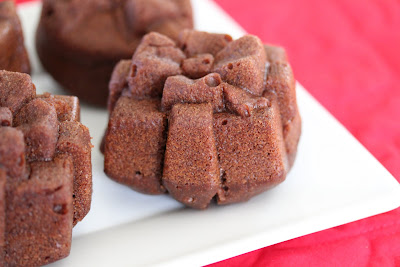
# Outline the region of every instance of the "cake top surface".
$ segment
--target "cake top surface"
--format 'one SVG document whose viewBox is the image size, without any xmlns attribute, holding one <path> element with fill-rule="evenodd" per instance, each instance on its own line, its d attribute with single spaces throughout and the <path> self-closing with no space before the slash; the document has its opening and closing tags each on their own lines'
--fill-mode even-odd
<svg viewBox="0 0 400 267">
<path fill-rule="evenodd" d="M 72 96 L 54 96 L 47 93 L 42 95 L 36 95 L 36 90 L 29 75 L 21 73 L 0 70 L 0 77 L 0 167 L 5 169 L 9 177 L 16 178 L 23 176 L 25 172 L 29 172 L 28 163 L 34 162 L 49 161 L 53 160 L 57 152 L 57 144 L 59 137 L 59 128 L 61 123 L 69 121 L 78 122 L 80 114 L 79 107 L 79 102 L 77 98 Z M 90 142 L 86 145 L 91 146 Z"/>
<path fill-rule="evenodd" d="M 286 53 L 282 48 L 264 45 L 258 37 L 249 34 L 234 41 L 230 35 L 203 32 L 192 30 L 185 30 L 180 33 L 177 43 L 166 36 L 153 32 L 144 36 L 130 61 L 126 60 L 120 62 L 114 70 L 110 84 L 109 111 L 112 111 L 120 95 L 137 99 L 156 98 L 161 99 L 160 111 L 169 112 L 174 105 L 180 103 L 211 103 L 214 112 L 230 112 L 244 117 L 249 116 L 256 109 L 270 106 L 269 99 L 274 92 L 272 88 L 268 88 L 268 73 L 271 69 L 271 64 L 287 64 Z M 292 77 L 284 77 L 279 73 L 281 79 L 292 79 Z"/>
<path fill-rule="evenodd" d="M 152 31 L 160 32 L 172 38 L 176 39 L 178 34 L 183 28 L 193 28 L 192 12 L 190 0 L 90 0 L 82 1 L 78 0 L 64 1 L 44 0 L 43 5 L 41 22 L 41 26 L 46 28 L 54 34 L 58 36 L 64 44 L 70 44 L 72 48 L 96 55 L 100 54 L 104 56 L 109 55 L 113 55 L 114 57 L 125 58 L 127 54 L 131 54 L 140 41 L 140 38 L 145 34 Z"/>
</svg>

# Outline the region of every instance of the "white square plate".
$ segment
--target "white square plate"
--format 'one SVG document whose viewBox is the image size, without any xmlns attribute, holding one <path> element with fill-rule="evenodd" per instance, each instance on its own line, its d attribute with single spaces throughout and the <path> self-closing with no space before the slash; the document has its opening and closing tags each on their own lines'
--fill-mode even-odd
<svg viewBox="0 0 400 267">
<path fill-rule="evenodd" d="M 299 106 L 303 120 L 303 131 L 295 165 L 283 184 L 244 203 L 220 207 L 213 206 L 203 212 L 186 208 L 167 196 L 147 196 L 133 191 L 108 179 L 103 172 L 103 157 L 99 151 L 99 146 L 108 118 L 107 111 L 83 105 L 81 114 L 83 123 L 89 127 L 95 147 L 93 151 L 93 177 L 94 189 L 92 207 L 87 217 L 74 228 L 71 256 L 51 266 L 120 266 L 161 265 L 180 266 L 203 265 L 218 261 L 283 241 L 360 219 L 400 207 L 400 186 L 394 178 L 330 114 L 299 85 L 297 89 Z M 35 55 L 34 42 L 34 35 L 40 12 L 40 3 L 35 2 L 20 5 L 19 10 L 23 24 L 27 44 L 34 67 L 33 79 L 39 92 L 65 94 L 41 68 Z M 215 32 L 226 32 L 237 38 L 243 35 L 244 31 L 214 3 L 208 0 L 193 0 L 197 29 Z"/>
</svg>

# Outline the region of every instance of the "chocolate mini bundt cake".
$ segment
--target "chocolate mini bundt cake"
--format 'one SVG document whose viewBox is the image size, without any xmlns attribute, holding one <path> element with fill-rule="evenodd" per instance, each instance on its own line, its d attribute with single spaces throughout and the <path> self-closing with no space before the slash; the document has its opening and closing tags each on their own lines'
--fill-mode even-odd
<svg viewBox="0 0 400 267">
<path fill-rule="evenodd" d="M 66 89 L 83 100 L 96 105 L 106 105 L 108 93 L 108 83 L 115 64 L 122 59 L 129 59 L 132 55 L 144 34 L 154 30 L 164 34 L 175 40 L 181 30 L 193 27 L 192 10 L 190 0 L 87 0 L 83 1 L 77 0 L 64 1 L 44 0 L 41 17 L 36 36 L 36 46 L 39 57 L 45 69 Z"/>
<path fill-rule="evenodd" d="M 92 189 L 91 150 L 89 130 L 79 122 L 80 114 L 78 98 L 70 96 L 36 95 L 35 88 L 29 75 L 15 72 L 0 71 L 0 245 L 3 252 L 0 256 L 0 266 L 37 266 L 47 264 L 66 257 L 70 251 L 73 226 L 84 218 L 90 209 Z"/>
<path fill-rule="evenodd" d="M 213 198 L 219 205 L 244 201 L 282 182 L 294 162 L 301 130 L 301 121 L 296 102 L 295 81 L 285 51 L 281 48 L 263 44 L 256 36 L 247 35 L 235 41 L 228 35 L 185 30 L 181 33 L 177 44 L 166 36 L 156 33 L 146 34 L 131 60 L 121 60 L 115 68 L 110 82 L 108 106 L 110 117 L 104 141 L 105 171 L 109 177 L 138 191 L 149 194 L 160 194 L 168 192 L 172 197 L 190 207 L 205 209 Z"/>
<path fill-rule="evenodd" d="M 24 44 L 24 39 L 23 35 L 20 21 L 16 12 L 14 1 L 0 1 L 0 70 L 4 70 L 27 73 L 30 73 L 30 64 L 28 56 Z"/>
</svg>

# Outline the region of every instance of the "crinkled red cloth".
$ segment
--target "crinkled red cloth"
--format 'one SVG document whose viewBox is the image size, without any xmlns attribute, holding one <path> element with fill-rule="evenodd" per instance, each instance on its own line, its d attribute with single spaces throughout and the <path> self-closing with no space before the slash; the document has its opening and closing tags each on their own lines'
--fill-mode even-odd
<svg viewBox="0 0 400 267">
<path fill-rule="evenodd" d="M 400 2 L 396 0 L 282 0 L 278 1 L 256 0 L 214 0 L 219 4 L 250 33 L 260 36 L 264 42 L 282 45 L 286 48 L 297 79 L 337 118 L 352 132 L 351 133 L 400 181 Z M 400 266 L 400 208 L 390 212 L 338 227 L 285 242 L 232 258 L 212 265 L 216 267 L 229 266 L 375 266 Z"/>
<path fill-rule="evenodd" d="M 297 80 L 323 104 L 399 181 L 400 177 L 400 1 L 392 0 L 282 0 L 278 1 L 256 0 L 214 0 L 250 33 L 260 36 L 264 42 L 282 45 L 286 48 Z M 213 267 L 234 266 L 400 266 L 400 208 L 387 213 L 271 246 L 214 264 Z"/>
</svg>

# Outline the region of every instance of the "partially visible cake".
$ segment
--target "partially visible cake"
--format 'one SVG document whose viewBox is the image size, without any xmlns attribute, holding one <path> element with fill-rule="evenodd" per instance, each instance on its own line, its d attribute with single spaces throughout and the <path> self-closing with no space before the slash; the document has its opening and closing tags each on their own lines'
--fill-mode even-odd
<svg viewBox="0 0 400 267">
<path fill-rule="evenodd" d="M 14 1 L 1 1 L 0 4 L 0 70 L 4 70 L 27 73 L 30 73 L 30 64 L 28 56 L 24 44 L 24 39 L 20 21 L 16 12 Z"/>
<path fill-rule="evenodd" d="M 104 140 L 105 172 L 109 177 L 138 191 L 149 194 L 169 193 L 175 199 L 190 207 L 205 209 L 214 198 L 219 205 L 244 201 L 282 182 L 294 162 L 301 131 L 301 121 L 296 102 L 295 80 L 283 48 L 263 44 L 256 36 L 248 35 L 234 41 L 229 35 L 186 30 L 181 33 L 177 43 L 166 36 L 156 33 L 148 33 L 142 40 L 131 60 L 123 60 L 116 65 L 109 86 L 108 108 L 110 117 Z"/>
<path fill-rule="evenodd" d="M 106 106 L 108 91 L 108 83 L 113 69 L 118 60 L 130 58 L 145 33 L 155 31 L 165 34 L 175 40 L 182 29 L 193 27 L 192 10 L 190 0 L 89 0 L 82 1 L 78 0 L 64 1 L 44 0 L 41 17 L 36 36 L 36 46 L 39 57 L 45 69 L 66 89 L 83 100 L 92 104 Z"/>
<path fill-rule="evenodd" d="M 15 72 L 0 71 L 0 245 L 4 253 L 0 255 L 0 266 L 38 266 L 50 263 L 65 257 L 69 254 L 71 243 L 72 227 L 86 216 L 90 209 L 92 188 L 91 153 L 90 135 L 87 128 L 79 122 L 79 103 L 76 97 L 70 96 L 36 95 L 36 91 L 29 75 Z"/>
</svg>

